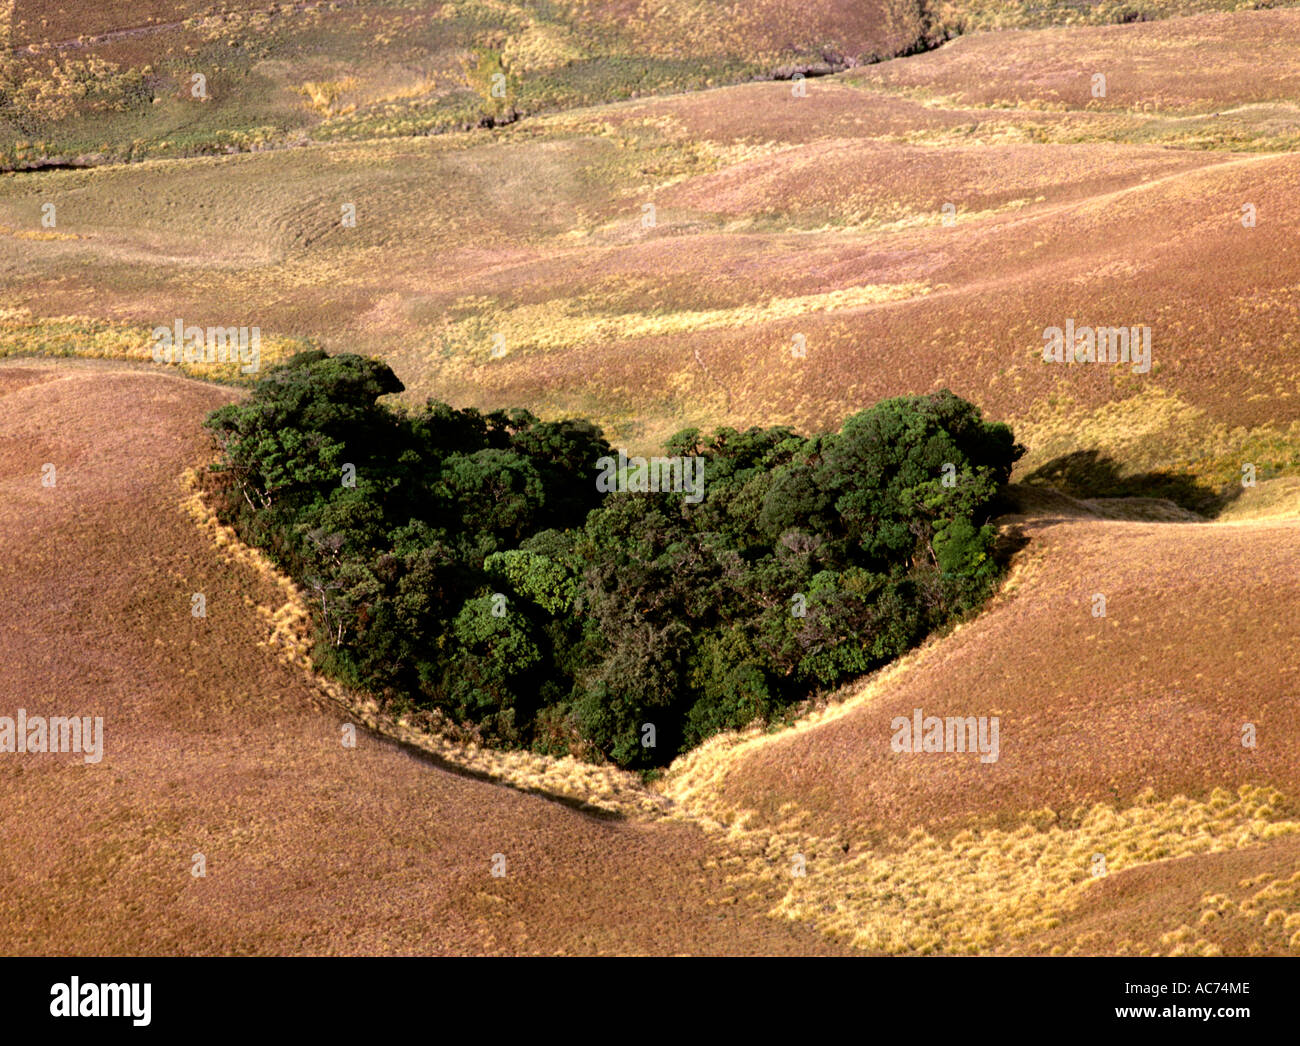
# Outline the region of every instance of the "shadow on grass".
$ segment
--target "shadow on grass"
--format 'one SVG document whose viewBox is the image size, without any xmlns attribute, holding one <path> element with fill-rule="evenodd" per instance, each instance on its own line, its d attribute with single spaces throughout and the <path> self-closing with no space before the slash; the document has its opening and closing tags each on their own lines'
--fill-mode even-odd
<svg viewBox="0 0 1300 1046">
<path fill-rule="evenodd" d="M 406 740 L 362 726 L 374 740 L 401 750 L 410 757 L 451 774 L 503 787 L 558 804 L 595 820 L 609 822 L 623 822 L 628 820 L 626 813 L 594 806 L 584 800 L 540 787 L 520 784 L 484 771 L 462 766 Z"/>
<path fill-rule="evenodd" d="M 1030 543 L 1030 538 L 1021 524 L 1000 528 L 992 549 L 992 556 L 1000 571 L 1004 576 L 1009 569 L 1013 558 Z"/>
<path fill-rule="evenodd" d="M 1027 474 L 1019 482 L 1027 486 L 1048 486 L 1079 500 L 1103 498 L 1151 498 L 1168 500 L 1179 507 L 1209 518 L 1215 517 L 1242 494 L 1243 488 L 1238 484 L 1230 484 L 1221 490 L 1210 487 L 1191 475 L 1163 470 L 1133 474 L 1122 474 L 1120 463 L 1096 450 L 1083 450 L 1060 456 Z"/>
<path fill-rule="evenodd" d="M 309 690 L 309 699 L 319 712 L 343 716 L 341 721 L 355 725 L 375 742 L 398 750 L 417 761 L 456 776 L 506 788 L 563 806 L 594 820 L 605 822 L 624 822 L 631 820 L 625 812 L 595 806 L 580 798 L 563 794 L 540 786 L 522 784 L 480 769 L 464 766 L 426 749 L 417 744 L 388 732 L 386 723 L 381 719 L 379 728 L 371 727 L 360 720 L 348 702 L 336 696 L 318 684 Z M 331 680 L 337 686 L 344 686 L 337 680 Z"/>
</svg>

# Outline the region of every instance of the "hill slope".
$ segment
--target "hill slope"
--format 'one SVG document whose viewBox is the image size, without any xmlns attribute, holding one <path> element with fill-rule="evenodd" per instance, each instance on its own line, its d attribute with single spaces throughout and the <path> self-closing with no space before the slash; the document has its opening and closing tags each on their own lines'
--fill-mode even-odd
<svg viewBox="0 0 1300 1046">
<path fill-rule="evenodd" d="M 886 951 L 1038 950 L 1171 951 L 1182 945 L 1288 952 L 1300 946 L 1294 896 L 1300 868 L 1300 709 L 1295 700 L 1300 674 L 1290 655 L 1300 641 L 1291 611 L 1300 596 L 1300 520 L 1251 523 L 1152 523 L 1037 513 L 1017 524 L 1029 541 L 998 604 L 953 634 L 932 642 L 793 731 L 710 743 L 675 766 L 666 793 L 703 814 L 814 858 L 778 911 L 812 920 L 862 947 Z M 997 717 L 1000 725 L 996 759 L 959 751 L 909 753 L 893 749 L 898 717 L 910 723 L 917 708 L 927 717 Z M 1258 913 L 1240 911 L 1240 905 L 1270 882 L 1292 883 Z M 1231 896 L 1232 919 L 1202 918 L 1203 896 Z M 1280 924 L 1258 925 L 1274 908 L 1285 911 Z M 1094 616 L 1098 593 L 1105 596 L 1105 617 Z M 1093 880 L 1098 853 L 1106 876 Z"/>
<path fill-rule="evenodd" d="M 649 824 L 599 818 L 542 798 L 448 772 L 360 730 L 356 749 L 343 748 L 337 712 L 319 707 L 308 679 L 276 658 L 254 606 L 274 601 L 274 589 L 251 569 L 224 561 L 179 506 L 178 472 L 206 455 L 201 416 L 228 399 L 228 392 L 168 376 L 65 362 L 55 367 L 0 365 L 0 528 L 8 561 L 0 581 L 0 714 L 103 716 L 105 755 L 92 766 L 76 755 L 0 755 L 0 948 L 7 954 L 352 954 L 825 952 L 835 948 L 811 930 L 764 919 L 761 905 L 726 906 L 715 846 L 698 828 L 670 820 Z M 194 592 L 206 594 L 206 618 L 190 616 Z M 491 877 L 493 854 L 506 855 L 505 877 Z M 206 856 L 206 878 L 190 875 L 196 852 Z M 55 487 L 40 484 L 46 462 L 56 465 Z M 76 919 L 65 918 L 69 898 L 76 898 Z"/>
<path fill-rule="evenodd" d="M 305 147 L 251 155 L 12 176 L 0 188 L 0 232 L 13 248 L 0 266 L 0 288 L 20 311 L 0 315 L 0 349 L 148 356 L 150 329 L 175 322 L 258 326 L 287 350 L 306 343 L 385 356 L 412 397 L 594 416 L 618 441 L 647 450 L 684 425 L 787 423 L 821 429 L 880 397 L 947 386 L 1015 424 L 1031 448 L 1021 473 L 1045 468 L 1076 493 L 1157 493 L 1205 508 L 1252 462 L 1263 477 L 1300 472 L 1292 442 L 1300 428 L 1294 373 L 1297 266 L 1297 123 L 1292 62 L 1258 63 L 1254 41 L 1291 38 L 1300 27 L 1300 11 L 1241 12 L 1096 29 L 1052 30 L 964 38 L 937 51 L 808 82 L 802 98 L 786 83 L 760 83 L 553 114 L 489 132 Z M 1044 331 L 1071 322 L 1079 326 L 1150 328 L 1150 366 L 1045 364 Z M 1059 59 L 1052 78 L 1021 76 L 1045 49 Z M 1112 69 L 1106 99 L 1087 95 L 1091 68 Z M 1154 49 L 1181 71 L 1166 88 L 1148 58 Z M 57 227 L 40 226 L 43 205 L 57 205 Z M 1199 62 L 1200 40 L 1214 41 L 1215 62 Z M 1140 477 L 1170 473 L 1152 491 Z"/>
</svg>

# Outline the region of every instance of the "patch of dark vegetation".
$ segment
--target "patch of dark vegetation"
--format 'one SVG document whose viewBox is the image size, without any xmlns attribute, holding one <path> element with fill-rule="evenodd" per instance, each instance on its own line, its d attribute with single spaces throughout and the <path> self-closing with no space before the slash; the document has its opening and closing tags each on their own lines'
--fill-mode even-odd
<svg viewBox="0 0 1300 1046">
<path fill-rule="evenodd" d="M 504 112 L 497 114 L 485 114 L 479 117 L 478 121 L 462 124 L 460 130 L 465 131 L 480 129 L 490 129 L 507 126 L 516 122 L 525 115 L 517 110 L 513 106 L 508 108 Z"/>
<path fill-rule="evenodd" d="M 873 670 L 979 606 L 996 586 L 1006 553 L 990 520 L 1021 448 L 1006 425 L 984 422 L 977 408 L 949 392 L 888 400 L 848 418 L 838 432 L 803 437 L 787 427 L 679 431 L 662 457 L 642 464 L 614 454 L 598 428 L 584 420 L 542 421 L 523 409 L 482 413 L 431 401 L 422 409 L 390 408 L 379 400 L 404 388 L 382 361 L 315 351 L 300 354 L 264 375 L 246 402 L 220 408 L 206 421 L 222 452 L 212 474 L 218 510 L 244 540 L 265 550 L 309 595 L 314 607 L 319 667 L 393 706 L 435 711 L 489 743 L 595 758 L 642 770 L 663 764 L 718 731 L 774 719 L 810 695 Z"/>
<path fill-rule="evenodd" d="M 812 78 L 835 74 L 864 64 L 862 57 L 847 57 L 833 51 L 824 51 L 820 61 L 808 61 L 783 65 L 773 70 L 767 75 L 755 77 L 754 80 L 770 80 L 781 81 L 792 80 L 797 76 Z"/>
<path fill-rule="evenodd" d="M 96 165 L 91 159 L 77 160 L 58 159 L 42 159 L 16 164 L 10 169 L 27 173 L 35 173 L 53 171 L 80 170 Z"/>
</svg>

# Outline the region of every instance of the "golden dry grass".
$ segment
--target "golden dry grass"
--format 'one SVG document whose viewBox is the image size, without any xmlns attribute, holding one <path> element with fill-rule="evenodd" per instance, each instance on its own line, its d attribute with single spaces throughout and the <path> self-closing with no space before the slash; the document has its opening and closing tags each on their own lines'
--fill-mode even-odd
<svg viewBox="0 0 1300 1046">
<path fill-rule="evenodd" d="M 473 318 L 454 325 L 444 335 L 443 347 L 485 356 L 492 348 L 487 333 L 503 335 L 508 352 L 522 350 L 557 351 L 571 349 L 593 341 L 624 340 L 763 325 L 792 320 L 812 313 L 833 312 L 922 296 L 930 289 L 920 282 L 889 285 L 865 285 L 817 294 L 773 299 L 744 306 L 722 309 L 616 313 L 602 312 L 600 299 L 545 303 L 493 311 L 492 303 L 462 299 L 453 304 L 454 311 L 473 310 Z"/>
<path fill-rule="evenodd" d="M 152 363 L 153 345 L 150 329 L 84 316 L 36 317 L 29 309 L 0 307 L 0 358 L 12 356 L 45 356 L 126 361 Z M 244 374 L 244 362 L 168 363 L 187 376 L 210 381 L 250 381 L 258 372 Z M 269 333 L 260 339 L 259 368 L 269 369 L 305 347 L 301 341 Z"/>
<path fill-rule="evenodd" d="M 1287 804 L 1279 792 L 1246 785 L 1233 794 L 1218 789 L 1203 803 L 1180 796 L 1158 802 L 1151 791 L 1139 795 L 1132 806 L 1117 808 L 1102 803 L 1062 817 L 1050 809 L 1028 816 L 1018 829 L 966 829 L 943 842 L 919 831 L 879 852 L 873 850 L 797 878 L 773 914 L 812 922 L 825 932 L 868 952 L 896 954 L 979 953 L 1014 950 L 1026 937 L 1059 926 L 1097 877 L 1150 863 L 1253 846 L 1263 841 L 1300 832 L 1300 821 L 1286 815 Z"/>
</svg>

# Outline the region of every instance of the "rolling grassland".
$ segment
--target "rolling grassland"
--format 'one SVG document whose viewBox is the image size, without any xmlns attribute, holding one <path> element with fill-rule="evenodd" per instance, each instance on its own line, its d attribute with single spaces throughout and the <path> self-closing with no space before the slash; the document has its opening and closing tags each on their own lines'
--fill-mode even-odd
<svg viewBox="0 0 1300 1046">
<path fill-rule="evenodd" d="M 25 954 L 1277 954 L 1300 946 L 1300 210 L 1300 10 L 1157 0 L 1092 5 L 811 0 L 792 27 L 786 4 L 626 0 L 164 4 L 148 0 L 37 5 L 0 2 L 0 618 L 0 695 L 31 713 L 103 715 L 106 754 L 92 775 L 78 758 L 0 759 L 0 951 Z M 785 723 L 714 737 L 654 779 L 567 759 L 477 748 L 433 715 L 396 714 L 314 672 L 307 596 L 215 520 L 196 473 L 213 458 L 202 418 L 246 393 L 237 363 L 153 363 L 153 330 L 175 324 L 259 329 L 262 370 L 307 347 L 383 357 L 406 386 L 405 399 L 591 417 L 617 446 L 644 453 L 681 428 L 786 424 L 817 432 L 881 398 L 951 388 L 1027 445 L 1001 526 L 1011 570 L 987 608 L 861 682 L 811 700 Z M 1150 365 L 1045 361 L 1045 330 L 1066 327 L 1150 329 Z M 997 717 L 997 753 L 898 751 L 893 738 L 916 715 Z"/>
<path fill-rule="evenodd" d="M 201 416 L 230 397 L 219 387 L 102 364 L 0 365 L 0 480 L 7 568 L 0 577 L 0 690 L 35 716 L 71 710 L 105 718 L 103 759 L 90 768 L 76 755 L 3 760 L 0 944 L 6 954 L 390 954 L 835 952 L 812 928 L 774 923 L 759 908 L 728 906 L 711 839 L 694 824 L 613 817 L 492 783 L 360 730 L 355 749 L 341 745 L 341 715 L 300 668 L 287 663 L 258 607 L 279 608 L 285 598 L 274 577 L 228 555 L 187 513 L 177 476 L 207 455 Z M 28 481 L 49 458 L 59 464 L 54 488 Z M 209 595 L 205 619 L 190 615 L 195 590 Z M 506 876 L 487 875 L 496 853 L 506 856 Z M 206 877 L 191 876 L 195 853 L 206 856 Z"/>
<path fill-rule="evenodd" d="M 809 920 L 858 947 L 885 952 L 1072 952 L 1173 954 L 1183 947 L 1241 949 L 1216 942 L 1216 923 L 1184 889 L 1196 873 L 1178 870 L 1186 860 L 1239 894 L 1239 879 L 1288 883 L 1299 868 L 1296 734 L 1300 721 L 1294 700 L 1297 522 L 1292 518 L 1231 524 L 1105 519 L 1088 506 L 1062 499 L 1005 522 L 1032 535 L 997 603 L 978 618 L 927 645 L 786 732 L 714 739 L 674 766 L 664 792 L 767 856 L 782 854 L 791 889 L 775 913 Z M 998 758 L 990 764 L 971 752 L 904 754 L 890 749 L 895 719 L 917 708 L 932 716 L 997 715 L 1001 724 Z M 1127 879 L 1124 918 L 1108 915 L 1105 929 L 1070 930 L 1103 909 L 1112 879 Z M 1291 910 L 1281 904 L 1283 933 L 1252 941 L 1250 949 L 1290 955 L 1300 944 Z M 770 863 L 738 863 L 737 874 L 761 882 L 771 872 Z M 1246 722 L 1270 739 L 1248 748 L 1240 742 Z M 788 869 L 794 853 L 804 854 L 807 875 L 791 880 Z M 1107 595 L 1105 618 L 1091 615 L 1095 592 Z"/>
<path fill-rule="evenodd" d="M 948 386 L 1029 434 L 1022 476 L 1055 464 L 1054 478 L 1074 493 L 1101 482 L 1109 493 L 1144 493 L 1123 478 L 1172 473 L 1156 491 L 1197 507 L 1218 507 L 1244 461 L 1259 462 L 1262 477 L 1296 473 L 1294 355 L 1297 176 L 1292 64 L 1257 59 L 1257 40 L 1286 41 L 1300 25 L 1298 12 L 1274 9 L 1118 26 L 966 36 L 931 52 L 808 81 L 800 98 L 789 83 L 756 83 L 557 112 L 491 130 L 13 175 L 0 184 L 0 234 L 14 246 L 0 267 L 0 349 L 148 358 L 151 329 L 175 322 L 260 326 L 273 359 L 305 346 L 378 354 L 393 364 L 415 403 L 430 396 L 488 407 L 524 402 L 544 412 L 590 415 L 632 449 L 647 449 L 686 424 L 789 424 L 816 430 L 881 397 Z M 1043 329 L 1075 324 L 1152 328 L 1150 368 L 1042 365 Z M 1087 96 L 1092 67 L 1109 70 L 1105 99 Z M 1031 56 L 1053 54 L 1052 77 L 1025 75 Z M 1151 81 L 1166 65 L 1179 71 L 1161 91 Z M 1202 34 L 1215 61 L 1192 60 Z M 1059 458 L 1093 452 L 1096 468 Z M 42 226 L 44 205 L 55 206 L 56 225 Z"/>
</svg>

